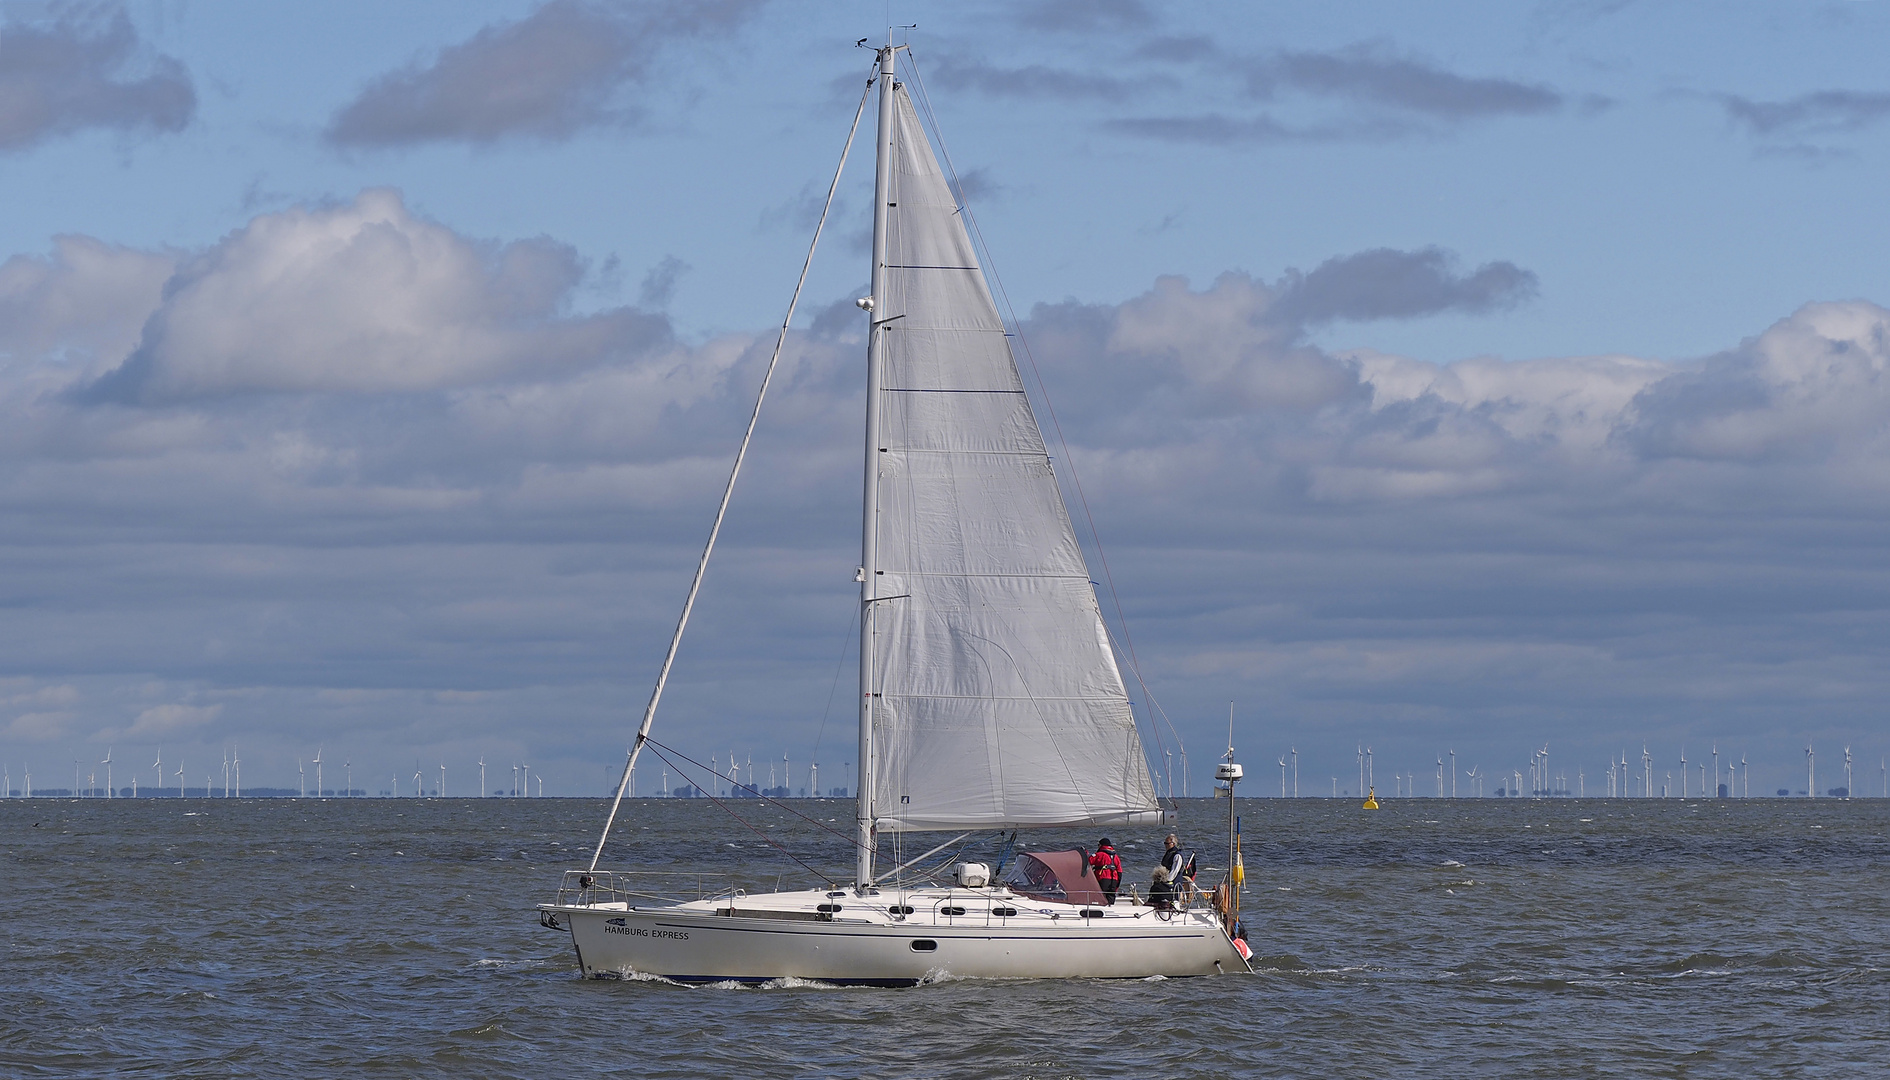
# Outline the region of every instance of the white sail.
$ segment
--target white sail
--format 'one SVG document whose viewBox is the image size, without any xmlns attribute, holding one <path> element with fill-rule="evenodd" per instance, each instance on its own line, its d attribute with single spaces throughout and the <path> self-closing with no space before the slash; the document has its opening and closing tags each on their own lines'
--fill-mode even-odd
<svg viewBox="0 0 1890 1080">
<path fill-rule="evenodd" d="M 903 87 L 896 95 L 886 269 L 872 318 L 883 328 L 876 566 L 867 620 L 874 692 L 871 814 L 878 829 L 895 831 L 1159 821 L 1161 811 L 1087 570 L 997 312 L 955 202 Z"/>
</svg>

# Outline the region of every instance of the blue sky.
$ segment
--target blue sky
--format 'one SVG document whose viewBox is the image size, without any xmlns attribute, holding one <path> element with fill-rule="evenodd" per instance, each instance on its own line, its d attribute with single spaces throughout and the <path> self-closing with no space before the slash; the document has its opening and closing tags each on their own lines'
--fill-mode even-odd
<svg viewBox="0 0 1890 1080">
<path fill-rule="evenodd" d="M 1822 789 L 1847 743 L 1871 766 L 1885 751 L 1885 363 L 1890 360 L 1890 226 L 1879 209 L 1890 119 L 1884 3 L 1673 5 L 1179 5 L 1115 3 L 894 4 L 992 254 L 1062 421 L 1149 681 L 1197 764 L 1216 752 L 1231 699 L 1249 762 L 1299 747 L 1303 783 L 1355 774 L 1353 746 L 1374 743 L 1382 772 L 1419 772 L 1450 747 L 1487 773 L 1521 767 L 1540 743 L 1593 790 L 1605 757 L 1649 743 L 1662 775 L 1713 742 L 1754 760 L 1754 791 L 1803 786 L 1804 743 L 1818 746 Z M 601 791 L 640 707 L 724 469 L 871 56 L 853 41 L 883 35 L 889 5 L 725 2 L 688 6 L 615 3 L 0 6 L 0 438 L 1 760 L 32 763 L 37 785 L 109 747 L 170 747 L 194 773 L 238 744 L 248 782 L 288 785 L 318 745 L 391 777 L 424 762 L 531 761 L 559 792 Z M 868 169 L 851 169 L 757 451 L 660 727 L 694 753 L 849 758 L 848 631 L 859 398 L 857 320 Z"/>
</svg>

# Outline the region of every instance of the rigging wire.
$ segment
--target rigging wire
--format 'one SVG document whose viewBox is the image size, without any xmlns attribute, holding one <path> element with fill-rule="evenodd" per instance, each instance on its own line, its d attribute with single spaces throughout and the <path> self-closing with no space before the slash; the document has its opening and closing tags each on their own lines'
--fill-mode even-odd
<svg viewBox="0 0 1890 1080">
<path fill-rule="evenodd" d="M 918 98 L 952 179 L 969 231 L 984 254 L 984 264 L 1008 313 L 1013 332 L 1021 346 L 1069 467 L 1070 478 L 1085 516 L 1118 617 L 1129 666 L 1153 711 L 1168 727 L 1180 749 L 1182 742 L 1180 735 L 1148 686 L 1141 671 L 1126 617 L 1106 554 L 1064 433 L 1038 366 L 1002 280 L 955 168 L 929 100 L 913 50 L 907 45 L 908 69 L 919 92 Z M 1160 728 L 1151 716 L 1150 729 L 1156 736 L 1159 749 L 1166 751 Z"/>
<path fill-rule="evenodd" d="M 830 888 L 834 884 L 832 876 L 820 872 L 728 807 L 723 800 L 711 793 L 704 796 L 770 845 L 818 879 L 828 882 Z M 653 740 L 645 740 L 652 745 L 652 752 L 667 764 L 674 766 L 681 775 L 687 776 L 686 770 L 671 760 Z M 710 770 L 715 775 L 721 775 Z"/>
<path fill-rule="evenodd" d="M 788 332 L 866 104 L 877 75 L 877 60 L 874 76 L 867 80 L 806 256 L 757 395 L 755 405 L 734 462 L 717 513 L 661 667 L 637 735 L 629 754 L 589 868 L 595 871 L 632 774 L 638 754 L 648 734 L 728 508 L 739 475 L 758 423 L 762 406 L 782 352 Z"/>
<path fill-rule="evenodd" d="M 847 631 L 842 640 L 841 652 L 836 664 L 829 696 L 819 725 L 810 761 L 816 761 L 824 733 L 824 727 L 830 715 L 833 702 L 837 692 L 837 684 L 849 650 L 847 646 L 853 642 L 853 631 L 859 617 L 859 604 L 851 605 Z M 783 784 L 789 783 L 784 775 Z"/>
<path fill-rule="evenodd" d="M 856 837 L 828 827 L 825 823 L 801 813 L 782 802 L 764 794 L 751 785 L 741 783 L 738 777 L 731 775 L 727 776 L 672 747 L 667 746 L 652 737 L 646 737 L 645 741 L 652 747 L 653 752 L 662 751 L 707 771 L 719 779 L 728 780 L 732 786 L 750 792 L 756 798 L 774 805 L 828 833 L 845 840 L 856 847 L 863 846 Z"/>
</svg>

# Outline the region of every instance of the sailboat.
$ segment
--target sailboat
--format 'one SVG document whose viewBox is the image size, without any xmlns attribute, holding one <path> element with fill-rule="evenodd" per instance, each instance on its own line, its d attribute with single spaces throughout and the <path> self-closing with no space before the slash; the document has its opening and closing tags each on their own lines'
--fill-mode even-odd
<svg viewBox="0 0 1890 1080">
<path fill-rule="evenodd" d="M 1144 826 L 1166 823 L 1086 565 L 1000 318 L 952 191 L 895 65 L 903 46 L 881 47 L 867 94 L 877 89 L 878 114 L 871 295 L 858 300 L 869 321 L 860 587 L 859 777 L 853 837 L 857 851 L 854 880 L 844 887 L 652 901 L 633 875 L 597 869 L 624 791 L 622 782 L 589 869 L 566 872 L 556 901 L 539 905 L 541 923 L 569 933 L 584 975 L 657 976 L 684 982 L 815 980 L 840 984 L 907 985 L 941 977 L 1010 978 L 1183 976 L 1248 971 L 1235 877 L 1216 890 L 1157 907 L 1105 895 L 1080 851 L 1019 852 L 1001 877 L 983 863 L 963 862 L 927 881 L 880 863 L 882 841 L 909 833 L 957 833 L 921 860 L 980 830 Z M 675 640 L 625 767 L 625 781 L 647 741 Z"/>
</svg>

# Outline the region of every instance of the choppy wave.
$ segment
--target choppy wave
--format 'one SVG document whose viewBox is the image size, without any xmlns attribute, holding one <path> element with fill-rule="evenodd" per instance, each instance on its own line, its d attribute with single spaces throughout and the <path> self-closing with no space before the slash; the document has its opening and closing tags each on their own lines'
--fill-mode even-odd
<svg viewBox="0 0 1890 1080">
<path fill-rule="evenodd" d="M 551 800 L 240 800 L 180 808 L 153 800 L 0 800 L 0 903 L 6 911 L 7 978 L 0 980 L 0 1075 L 453 1076 L 536 1077 L 575 1074 L 900 1076 L 1441 1075 L 1553 1074 L 1789 1075 L 1821 1061 L 1832 1075 L 1868 1075 L 1890 1052 L 1881 1016 L 1890 985 L 1882 956 L 1890 862 L 1890 807 L 1879 800 L 1644 804 L 1611 801 L 1427 800 L 1421 818 L 1316 800 L 1242 802 L 1254 977 L 1048 983 L 935 976 L 916 994 L 792 979 L 688 985 L 640 972 L 612 981 L 580 978 L 567 934 L 540 929 L 533 911 L 602 816 L 595 801 Z M 707 801 L 638 801 L 608 857 L 620 866 L 734 875 L 740 887 L 767 889 L 795 871 L 736 833 Z M 840 875 L 851 862 L 843 843 L 784 814 L 759 821 L 800 857 Z M 1225 808 L 1183 803 L 1183 833 L 1209 838 L 1224 830 Z M 1145 873 L 1160 834 L 1115 837 Z M 1043 846 L 1094 842 L 1074 835 L 1040 837 Z"/>
</svg>

